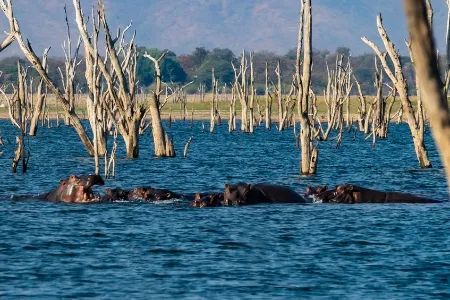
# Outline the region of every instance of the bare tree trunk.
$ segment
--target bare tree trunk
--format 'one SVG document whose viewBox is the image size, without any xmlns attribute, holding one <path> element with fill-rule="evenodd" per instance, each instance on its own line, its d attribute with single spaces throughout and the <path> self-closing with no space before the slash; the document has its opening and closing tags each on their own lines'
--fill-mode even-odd
<svg viewBox="0 0 450 300">
<path fill-rule="evenodd" d="M 300 169 L 302 175 L 310 175 L 315 174 L 318 158 L 318 149 L 312 147 L 312 141 L 311 126 L 309 119 L 309 111 L 311 107 L 309 104 L 309 93 L 312 62 L 312 27 L 311 0 L 302 0 L 300 16 L 300 21 L 297 50 L 296 73 L 298 88 L 298 113 L 301 121 L 300 136 L 301 150 Z M 300 60 L 302 44 L 303 44 L 303 64 L 302 77 L 300 74 Z"/>
<path fill-rule="evenodd" d="M 216 94 L 217 84 L 214 73 L 214 67 L 212 70 L 212 95 L 210 111 L 210 133 L 213 133 L 214 131 L 215 124 L 216 108 L 215 102 L 216 100 Z"/>
<path fill-rule="evenodd" d="M 271 128 L 271 118 L 272 104 L 272 100 L 269 91 L 269 87 L 268 80 L 269 82 L 268 69 L 268 64 L 266 61 L 265 68 L 265 101 L 266 106 L 265 109 L 265 125 L 267 130 L 270 130 Z"/>
<path fill-rule="evenodd" d="M 278 60 L 277 67 L 275 71 L 275 72 L 277 76 L 277 89 L 276 87 L 277 93 L 278 113 L 278 121 L 279 123 L 278 128 L 279 132 L 284 130 L 283 118 L 284 112 L 283 114 L 282 94 L 282 86 L 281 82 L 282 72 L 280 66 L 280 60 Z"/>
<path fill-rule="evenodd" d="M 41 117 L 44 101 L 48 94 L 44 93 L 43 92 L 44 79 L 40 78 L 39 83 L 37 89 L 37 100 L 34 104 L 34 108 L 32 114 L 30 125 L 29 134 L 31 136 L 35 136 L 37 133 L 39 118 Z M 46 69 L 47 65 L 48 47 L 44 52 L 42 63 L 43 68 Z"/>
<path fill-rule="evenodd" d="M 430 117 L 431 127 L 434 139 L 437 145 L 446 170 L 447 178 L 450 187 L 450 115 L 447 100 L 443 93 L 443 85 L 440 78 L 437 63 L 436 53 L 429 20 L 428 22 L 425 5 L 422 0 L 404 0 L 405 9 L 411 38 L 412 48 L 412 52 L 416 62 L 416 70 L 420 79 L 420 89 L 428 113 Z"/>
<path fill-rule="evenodd" d="M 169 143 L 166 139 L 167 136 L 164 129 L 161 121 L 160 110 L 160 98 L 162 91 L 162 77 L 160 68 L 159 64 L 168 52 L 166 51 L 157 59 L 147 54 L 143 55 L 153 62 L 155 67 L 156 87 L 152 97 L 151 98 L 149 104 L 149 108 L 151 116 L 152 122 L 152 131 L 154 143 L 155 156 L 160 157 L 172 157 L 167 152 L 166 145 Z"/>
<path fill-rule="evenodd" d="M 358 81 L 354 75 L 354 81 L 356 82 L 357 88 L 359 93 L 360 107 L 358 110 L 359 116 L 358 121 L 359 129 L 360 131 L 364 131 L 364 127 L 367 111 L 366 113 L 367 107 L 366 97 L 363 94 L 361 87 Z"/>
<path fill-rule="evenodd" d="M 254 78 L 254 74 L 253 59 L 254 53 L 250 51 L 250 89 L 249 110 L 249 131 L 250 133 L 254 133 L 254 107 L 255 93 Z"/>
</svg>

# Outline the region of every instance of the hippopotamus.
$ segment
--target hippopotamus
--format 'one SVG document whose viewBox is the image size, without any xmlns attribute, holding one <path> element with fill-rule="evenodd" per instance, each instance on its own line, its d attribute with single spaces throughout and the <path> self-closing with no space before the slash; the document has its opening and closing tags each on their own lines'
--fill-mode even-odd
<svg viewBox="0 0 450 300">
<path fill-rule="evenodd" d="M 122 200 L 128 200 L 128 198 L 131 192 L 130 190 L 124 190 L 120 188 L 116 187 L 117 188 L 109 189 L 110 188 L 105 189 L 105 195 L 100 198 L 99 202 L 112 202 Z"/>
<path fill-rule="evenodd" d="M 220 193 L 196 193 L 194 200 L 192 200 L 189 204 L 190 206 L 195 207 L 201 208 L 208 207 L 217 207 L 222 206 L 222 203 L 224 199 L 224 193 L 218 192 Z"/>
<path fill-rule="evenodd" d="M 328 185 L 320 186 L 318 186 L 314 187 L 310 185 L 307 185 L 305 194 L 303 195 L 306 197 L 317 195 L 328 190 Z"/>
<path fill-rule="evenodd" d="M 441 201 L 420 197 L 413 195 L 404 193 L 396 192 L 389 192 L 379 191 L 357 186 L 355 185 L 348 184 L 337 186 L 334 191 L 334 197 L 328 200 L 331 203 L 343 203 L 347 204 L 368 203 L 441 203 Z"/>
<path fill-rule="evenodd" d="M 183 198 L 183 195 L 181 195 L 166 189 L 154 189 L 150 187 L 137 187 L 131 191 L 128 196 L 128 200 L 148 200 L 153 201 L 168 200 L 178 198 L 178 199 Z"/>
<path fill-rule="evenodd" d="M 255 184 L 255 185 L 244 183 L 239 183 L 233 185 L 225 184 L 225 189 L 223 205 L 251 205 L 265 203 L 307 203 L 307 201 L 299 194 L 293 190 L 287 187 L 279 185 L 261 184 Z"/>
<path fill-rule="evenodd" d="M 68 178 L 60 180 L 60 185 L 54 190 L 45 195 L 45 199 L 49 201 L 61 202 L 76 203 L 81 203 L 97 201 L 99 197 L 95 195 L 92 189 L 92 185 L 104 185 L 104 182 L 101 176 L 89 174 L 90 175 L 81 175 L 83 176 L 72 175 Z"/>
</svg>

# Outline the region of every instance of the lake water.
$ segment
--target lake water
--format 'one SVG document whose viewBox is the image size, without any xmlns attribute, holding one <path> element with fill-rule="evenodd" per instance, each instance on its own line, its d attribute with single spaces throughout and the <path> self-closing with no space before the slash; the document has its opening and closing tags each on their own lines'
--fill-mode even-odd
<svg viewBox="0 0 450 300">
<path fill-rule="evenodd" d="M 5 121 L 1 121 L 0 126 L 6 145 L 0 147 L 0 181 L 0 299 L 40 299 L 69 298 L 112 299 L 123 297 L 130 299 L 166 298 L 215 299 L 335 298 L 342 299 L 448 299 L 450 295 L 450 205 L 446 203 L 426 205 L 332 205 L 320 204 L 298 205 L 266 205 L 204 209 L 189 208 L 183 201 L 152 204 L 124 203 L 78 205 L 11 200 L 11 195 L 37 194 L 46 192 L 57 186 L 59 180 L 72 174 L 85 174 L 93 171 L 93 160 L 89 158 L 74 131 L 66 127 L 40 129 L 36 138 L 26 138 L 32 154 L 27 174 L 11 174 L 10 169 L 14 146 L 7 143 L 7 139 L 14 142 L 15 128 Z M 225 182 L 239 182 L 284 184 L 302 192 L 306 185 L 351 183 L 371 188 L 402 191 L 442 200 L 448 200 L 445 176 L 431 137 L 427 135 L 427 144 L 434 169 L 419 170 L 408 128 L 404 125 L 392 125 L 389 140 L 378 141 L 374 149 L 362 135 L 345 134 L 341 148 L 336 150 L 334 141 L 320 144 L 318 174 L 313 177 L 299 177 L 299 152 L 296 148 L 292 128 L 282 133 L 259 128 L 253 136 L 237 132 L 229 135 L 225 124 L 217 128 L 217 134 L 201 133 L 201 122 L 197 121 L 191 129 L 187 123 L 177 121 L 171 128 L 178 157 L 171 159 L 153 159 L 152 137 L 147 132 L 142 138 L 139 160 L 124 160 L 123 143 L 120 139 L 117 166 L 117 178 L 107 181 L 105 187 L 131 188 L 142 184 L 183 193 L 222 190 Z M 184 144 L 191 135 L 193 139 L 187 159 L 182 157 Z"/>
</svg>

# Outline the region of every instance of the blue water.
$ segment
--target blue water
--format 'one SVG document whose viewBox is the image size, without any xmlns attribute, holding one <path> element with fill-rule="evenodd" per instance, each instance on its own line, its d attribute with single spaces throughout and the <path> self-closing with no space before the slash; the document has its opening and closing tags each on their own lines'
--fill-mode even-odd
<svg viewBox="0 0 450 300">
<path fill-rule="evenodd" d="M 450 295 L 450 204 L 404 205 L 262 205 L 250 207 L 230 207 L 194 210 L 179 202 L 152 204 L 123 203 L 79 205 L 9 200 L 10 196 L 42 193 L 54 188 L 62 177 L 92 172 L 93 160 L 87 156 L 75 133 L 69 127 L 40 129 L 37 137 L 28 139 L 32 155 L 28 174 L 10 174 L 10 166 L 14 145 L 0 146 L 0 159 L 0 226 L 0 299 L 34 298 L 39 299 L 72 298 L 114 299 L 120 297 L 131 299 L 165 298 L 218 299 L 333 298 L 342 299 L 448 299 Z M 374 149 L 362 135 L 345 134 L 341 149 L 334 149 L 334 141 L 320 144 L 318 174 L 313 177 L 298 176 L 299 151 L 295 147 L 292 129 L 283 132 L 259 130 L 253 135 L 237 133 L 228 134 L 226 126 L 218 127 L 215 134 L 201 133 L 201 122 L 196 122 L 191 130 L 188 123 L 176 122 L 171 129 L 178 156 L 173 159 L 157 159 L 152 157 L 153 149 L 150 136 L 146 133 L 141 140 L 141 157 L 137 160 L 125 160 L 123 150 L 118 152 L 117 178 L 106 182 L 106 187 L 130 188 L 140 185 L 149 185 L 184 193 L 201 191 L 222 190 L 225 182 L 263 182 L 287 185 L 301 192 L 306 185 L 351 183 L 378 189 L 403 191 L 447 201 L 446 179 L 437 153 L 429 134 L 426 139 L 434 169 L 422 170 L 418 169 L 408 128 L 403 125 L 393 125 L 389 140 L 378 141 Z M 8 122 L 0 121 L 3 138 L 14 141 L 15 130 Z M 190 136 L 194 136 L 187 158 L 181 157 L 185 143 Z"/>
</svg>

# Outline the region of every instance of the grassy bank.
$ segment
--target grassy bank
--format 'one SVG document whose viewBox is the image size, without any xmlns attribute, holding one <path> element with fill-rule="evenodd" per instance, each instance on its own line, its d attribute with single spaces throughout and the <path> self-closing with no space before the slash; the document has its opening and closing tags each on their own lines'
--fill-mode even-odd
<svg viewBox="0 0 450 300">
<path fill-rule="evenodd" d="M 209 119 L 210 113 L 210 107 L 211 95 L 207 94 L 204 102 L 201 102 L 198 95 L 189 95 L 186 107 L 187 111 L 187 119 L 191 118 L 192 111 L 194 111 L 194 119 L 199 120 Z M 178 119 L 182 118 L 182 111 L 180 103 L 173 103 L 170 99 L 163 108 L 162 111 L 162 116 L 165 120 L 171 115 L 174 119 Z M 229 114 L 229 100 L 232 96 L 228 94 L 226 99 L 222 94 L 219 98 L 219 111 L 222 118 L 227 119 Z M 56 100 L 54 96 L 50 95 L 48 98 L 48 104 L 50 116 L 52 118 L 56 118 L 56 113 L 60 114 L 61 117 L 63 113 L 61 106 L 56 107 Z M 323 96 L 317 98 L 318 113 L 321 118 L 326 117 L 327 111 L 327 107 Z M 350 100 L 350 114 L 357 116 L 360 104 L 357 96 L 352 96 Z M 86 107 L 83 102 L 83 97 L 80 97 L 76 106 L 76 112 L 81 117 L 86 117 Z M 258 115 L 258 110 L 257 103 L 259 103 L 261 111 L 264 115 L 265 105 L 265 100 L 263 96 L 259 96 L 255 102 L 255 114 Z M 273 101 L 272 106 L 272 116 L 273 120 L 276 120 L 278 115 L 278 106 L 276 101 Z M 7 107 L 0 108 L 0 118 L 9 118 Z M 394 113 L 400 108 L 400 100 L 398 97 L 391 112 Z M 240 118 L 241 106 L 240 102 L 237 100 L 236 105 L 238 119 Z M 367 99 L 368 104 L 373 102 L 374 96 L 368 96 Z M 414 108 L 417 103 L 417 97 L 411 97 Z M 139 97 L 141 102 L 145 107 L 146 103 Z M 346 111 L 344 105 L 344 114 Z"/>
</svg>

